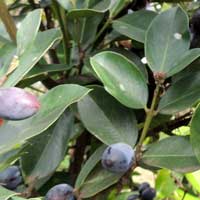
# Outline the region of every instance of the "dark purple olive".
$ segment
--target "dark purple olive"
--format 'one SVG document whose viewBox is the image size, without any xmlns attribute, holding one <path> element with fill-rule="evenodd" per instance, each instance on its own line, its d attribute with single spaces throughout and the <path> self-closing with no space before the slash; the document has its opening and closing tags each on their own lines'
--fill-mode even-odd
<svg viewBox="0 0 200 200">
<path fill-rule="evenodd" d="M 45 200 L 75 200 L 75 198 L 73 194 L 73 189 L 70 185 L 66 184 L 59 184 L 55 186 L 50 189 L 47 193 L 45 197 Z"/>
<path fill-rule="evenodd" d="M 141 184 L 138 189 L 140 194 L 141 193 L 147 188 L 151 188 L 150 187 L 149 183 L 145 182 Z"/>
<path fill-rule="evenodd" d="M 20 171 L 18 166 L 11 166 L 4 170 L 5 171 L 0 172 L 0 185 L 1 185 L 6 188 L 12 190 L 16 189 L 18 185 L 20 185 L 22 181 L 22 179 Z"/>
<path fill-rule="evenodd" d="M 135 157 L 135 153 L 133 149 L 130 145 L 123 143 L 117 143 L 111 145 L 106 148 L 102 156 L 101 162 L 103 167 L 108 170 L 112 172 L 118 173 L 125 172 L 129 169 L 130 169 L 134 161 Z"/>
<path fill-rule="evenodd" d="M 156 197 L 156 193 L 155 189 L 151 188 L 146 188 L 146 189 L 142 191 L 141 196 L 141 200 L 152 200 Z"/>
</svg>

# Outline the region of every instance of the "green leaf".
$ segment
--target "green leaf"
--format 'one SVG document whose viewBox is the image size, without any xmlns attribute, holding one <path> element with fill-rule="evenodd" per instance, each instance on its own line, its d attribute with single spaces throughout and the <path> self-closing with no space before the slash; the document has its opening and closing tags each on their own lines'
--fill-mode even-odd
<svg viewBox="0 0 200 200">
<path fill-rule="evenodd" d="M 6 168 L 12 163 L 18 159 L 19 159 L 19 157 L 23 154 L 23 150 L 19 148 L 15 148 L 17 149 L 12 149 L 9 151 L 1 155 L 0 156 L 0 170 L 4 170 Z"/>
<path fill-rule="evenodd" d="M 26 77 L 20 81 L 17 85 L 17 87 L 23 88 L 28 87 L 39 81 L 42 81 L 46 79 L 46 76 L 44 75 L 37 75 L 39 76 L 29 77 L 31 78 L 26 78 Z"/>
<path fill-rule="evenodd" d="M 138 192 L 121 192 L 119 195 L 116 191 L 117 194 L 111 199 L 120 200 L 128 200 L 129 198 L 129 196 L 134 195 L 132 194 L 138 195 Z M 140 199 L 135 199 L 138 200 Z"/>
<path fill-rule="evenodd" d="M 107 146 L 103 145 L 99 147 L 92 155 L 87 161 L 84 165 L 79 174 L 76 180 L 75 187 L 77 189 L 79 189 L 84 183 L 84 182 L 90 173 L 100 160 L 103 153 L 106 147 Z"/>
<path fill-rule="evenodd" d="M 168 197 L 170 197 L 171 194 L 175 191 L 177 187 L 175 183 L 174 184 L 174 180 L 171 176 L 171 172 L 169 170 L 163 169 L 161 171 L 160 169 L 157 175 L 155 189 L 156 187 L 156 192 L 157 194 L 155 195 L 161 199 Z"/>
<path fill-rule="evenodd" d="M 11 75 L 10 74 L 8 79 L 3 86 L 6 87 L 10 87 L 16 85 L 32 68 L 40 59 L 49 49 L 55 42 L 61 39 L 61 33 L 59 29 L 51 29 L 43 32 L 39 32 L 34 42 L 29 47 L 19 58 L 19 63 L 17 68 Z"/>
<path fill-rule="evenodd" d="M 177 62 L 178 63 L 174 63 L 174 67 L 168 72 L 168 76 L 171 76 L 182 70 L 187 66 L 190 64 L 200 56 L 200 48 L 195 48 L 197 49 L 193 49 L 185 52 L 182 56 Z"/>
<path fill-rule="evenodd" d="M 79 0 L 74 0 L 76 1 L 72 0 L 68 1 L 64 0 L 55 0 L 59 3 L 60 3 L 61 6 L 67 10 L 76 9 L 80 9 L 85 8 L 87 4 L 86 5 L 87 1 Z"/>
<path fill-rule="evenodd" d="M 110 144 L 121 142 L 127 143 L 134 147 L 137 140 L 138 135 L 137 124 L 135 116 L 133 110 L 127 108 L 122 105 L 117 101 L 102 88 L 100 87 L 94 87 L 94 89 L 91 93 L 86 96 L 78 103 L 78 107 L 81 119 L 85 126 L 93 135 L 99 139 L 104 143 L 109 145 Z"/>
<path fill-rule="evenodd" d="M 69 32 L 71 33 L 72 37 L 77 44 L 81 45 L 81 46 L 83 50 L 87 48 L 88 46 L 92 44 L 95 39 L 97 31 L 98 26 L 103 18 L 104 14 L 103 12 L 98 11 L 90 9 L 74 9 L 74 10 L 69 11 L 67 16 L 70 21 L 69 22 L 70 26 L 69 27 Z"/>
<path fill-rule="evenodd" d="M 77 1 L 72 0 L 68 1 L 64 0 L 57 0 L 63 8 L 64 8 L 69 11 L 71 11 L 73 9 L 83 9 L 90 8 L 96 10 L 102 11 L 104 10 L 108 10 L 110 3 L 111 0 L 85 0 L 87 1 L 81 0 L 75 0 Z"/>
<path fill-rule="evenodd" d="M 53 173 L 59 165 L 64 158 L 67 149 L 67 145 L 71 135 L 74 129 L 74 116 L 69 110 L 63 114 L 56 123 L 55 123 L 44 132 L 36 137 L 30 139 L 27 146 L 24 151 L 28 152 L 22 156 L 21 162 L 23 171 L 27 181 L 28 182 L 34 178 L 36 178 L 37 183 L 38 182 L 42 179 L 47 177 Z M 38 189 L 38 183 L 36 184 Z"/>
<path fill-rule="evenodd" d="M 192 173 L 189 173 L 185 175 L 189 183 L 192 185 L 193 189 L 199 193 L 200 193 L 200 170 L 197 171 Z"/>
<path fill-rule="evenodd" d="M 113 28 L 118 32 L 134 40 L 145 43 L 145 34 L 148 27 L 154 18 L 157 14 L 155 12 L 146 10 L 139 10 L 141 11 L 137 11 L 131 14 L 126 15 L 118 19 L 113 21 Z"/>
<path fill-rule="evenodd" d="M 11 197 L 16 195 L 16 193 L 12 191 L 8 190 L 3 187 L 0 186 L 0 199 L 3 200 L 7 200 Z"/>
<path fill-rule="evenodd" d="M 45 73 L 57 72 L 64 71 L 68 70 L 72 68 L 72 66 L 69 66 L 65 64 L 48 64 L 46 65 L 37 65 L 33 68 L 26 74 L 25 78 L 30 78 L 41 75 Z"/>
<path fill-rule="evenodd" d="M 10 40 L 9 40 L 4 37 L 0 35 L 0 48 L 2 48 L 2 46 L 7 45 L 5 44 L 10 43 Z"/>
<path fill-rule="evenodd" d="M 153 72 L 161 72 L 166 74 L 166 76 L 172 75 L 180 70 L 192 61 L 195 57 L 194 51 L 190 53 L 186 51 L 188 51 L 190 43 L 189 29 L 188 22 L 188 18 L 185 12 L 179 7 L 174 7 L 164 12 L 163 12 L 154 18 L 146 33 L 145 48 L 145 54 L 149 65 Z M 190 59 L 187 61 L 188 57 Z"/>
<path fill-rule="evenodd" d="M 171 170 L 183 173 L 187 172 L 191 172 L 200 169 L 200 164 L 197 160 L 192 149 L 192 147 L 187 137 L 173 136 L 170 137 L 165 139 L 164 139 L 149 146 L 147 150 L 144 154 L 142 159 L 145 164 L 152 166 L 164 168 L 167 168 Z"/>
<path fill-rule="evenodd" d="M 111 1 L 113 0 L 89 0 L 88 3 L 88 7 L 90 7 L 95 10 L 101 11 L 105 11 L 104 12 L 109 10 L 109 6 L 111 5 Z"/>
<path fill-rule="evenodd" d="M 0 154 L 6 152 L 16 146 L 23 143 L 28 139 L 41 133 L 53 124 L 60 116 L 69 105 L 78 101 L 90 91 L 90 90 L 84 87 L 76 85 L 70 84 L 61 85 L 54 88 L 40 98 L 41 107 L 37 114 L 30 118 L 24 120 L 18 121 L 9 121 L 4 125 L 0 127 Z"/>
<path fill-rule="evenodd" d="M 12 43 L 8 43 L 6 44 L 1 48 L 0 49 L 0 50 L 1 65 L 3 65 L 0 68 L 0 77 L 2 77 L 7 71 L 9 65 L 13 57 L 16 53 L 16 46 Z"/>
<path fill-rule="evenodd" d="M 188 193 L 184 193 L 186 192 L 180 189 L 177 189 L 175 192 L 174 199 L 177 200 L 183 199 L 184 200 L 199 200 L 199 197 L 196 197 L 191 194 L 187 192 Z"/>
<path fill-rule="evenodd" d="M 146 82 L 143 76 L 134 63 L 133 63 L 125 57 L 117 53 L 109 51 L 104 51 L 92 57 L 90 61 L 93 68 L 104 85 L 106 90 L 120 102 L 128 107 L 133 108 L 145 108 L 147 102 L 148 96 L 148 92 Z"/>
<path fill-rule="evenodd" d="M 199 69 L 200 61 L 198 58 L 197 60 L 192 63 L 187 67 L 183 70 L 174 76 L 172 78 L 172 84 L 177 81 L 184 77 L 188 76 L 188 75 L 192 76 L 194 72 L 195 73 L 196 73 L 200 72 L 200 67 Z"/>
<path fill-rule="evenodd" d="M 191 136 L 190 136 L 192 147 L 197 158 L 200 163 L 200 145 L 199 147 L 200 141 L 200 122 L 199 124 L 200 120 L 200 103 L 196 109 L 195 113 L 193 115 L 191 123 Z"/>
<path fill-rule="evenodd" d="M 17 32 L 17 53 L 18 56 L 24 53 L 26 49 L 30 46 L 35 39 L 38 32 L 41 21 L 42 14 L 42 10 L 40 9 L 36 9 L 28 14 L 25 18 L 20 24 L 20 26 Z"/>
<path fill-rule="evenodd" d="M 14 196 L 16 197 L 12 197 L 11 199 L 8 200 L 26 200 L 25 198 Z M 43 200 L 42 196 L 41 198 L 39 197 L 35 198 L 29 198 L 28 200 Z"/>
<path fill-rule="evenodd" d="M 136 65 L 134 66 L 137 67 L 140 71 L 147 83 L 148 83 L 148 73 L 146 67 L 141 61 L 140 57 L 139 57 L 135 54 L 132 52 L 122 48 L 110 48 L 112 49 L 108 49 L 110 50 L 123 55 L 124 56 Z"/>
<path fill-rule="evenodd" d="M 124 174 L 118 174 L 112 173 L 99 167 L 100 168 L 97 168 L 93 171 L 80 189 L 80 196 L 83 198 L 88 198 L 93 196 L 107 188 L 114 184 L 118 182 L 118 181 L 121 177 Z"/>
<path fill-rule="evenodd" d="M 117 16 L 118 13 L 130 3 L 129 0 L 111 0 L 111 2 L 109 8 L 110 14 L 110 18 L 115 18 L 113 17 Z"/>
<path fill-rule="evenodd" d="M 82 18 L 84 17 L 88 17 L 86 18 L 92 17 L 96 14 L 103 14 L 103 12 L 92 9 L 74 9 L 70 11 L 69 11 L 67 15 L 69 19 L 75 19 L 77 20 L 82 17 Z"/>
<path fill-rule="evenodd" d="M 108 43 L 112 43 L 119 40 L 121 38 L 121 34 L 114 30 L 113 30 L 105 36 L 105 41 Z"/>
<path fill-rule="evenodd" d="M 182 111 L 185 109 L 192 107 L 192 106 L 200 97 L 200 71 L 195 73 L 194 73 L 184 77 L 172 84 L 172 85 L 167 91 L 161 99 L 161 100 L 158 107 L 158 111 L 163 114 L 173 114 L 177 112 Z"/>
<path fill-rule="evenodd" d="M 69 10 L 75 7 L 75 5 L 74 1 L 58 0 L 56 0 L 64 9 Z"/>
<path fill-rule="evenodd" d="M 10 38 L 5 26 L 3 22 L 2 21 L 1 19 L 0 26 L 0 35 L 4 38 L 10 41 L 11 41 L 11 38 Z"/>
</svg>

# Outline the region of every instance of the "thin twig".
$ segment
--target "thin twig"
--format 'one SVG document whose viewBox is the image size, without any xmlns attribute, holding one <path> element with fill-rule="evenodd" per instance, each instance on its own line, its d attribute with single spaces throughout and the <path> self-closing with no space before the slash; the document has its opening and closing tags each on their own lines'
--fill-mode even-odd
<svg viewBox="0 0 200 200">
<path fill-rule="evenodd" d="M 7 6 L 4 1 L 5 0 L 0 0 L 0 17 L 2 20 L 11 39 L 16 43 L 16 37 L 17 29 L 14 21 L 12 17 L 9 13 Z"/>
<path fill-rule="evenodd" d="M 43 93 L 44 95 L 45 91 L 39 89 L 32 86 L 29 86 L 29 88 L 36 91 L 36 92 Z"/>
<path fill-rule="evenodd" d="M 184 190 L 184 194 L 181 200 L 184 200 L 186 196 L 187 192 L 185 191 Z"/>
<path fill-rule="evenodd" d="M 145 139 L 152 120 L 155 114 L 155 110 L 157 103 L 158 98 L 159 96 L 160 88 L 160 84 L 157 84 L 155 89 L 153 98 L 150 109 L 145 112 L 147 113 L 143 129 L 141 134 L 140 139 L 137 145 L 136 151 L 136 155 L 139 156 L 140 154 L 141 147 L 144 140 Z M 139 157 L 138 158 L 139 160 Z"/>
<path fill-rule="evenodd" d="M 54 11 L 57 17 L 62 31 L 63 37 L 63 44 L 65 59 L 66 64 L 70 64 L 70 57 L 71 47 L 69 34 L 67 26 L 67 18 L 65 14 L 65 10 L 54 0 L 53 3 L 53 5 Z"/>
</svg>

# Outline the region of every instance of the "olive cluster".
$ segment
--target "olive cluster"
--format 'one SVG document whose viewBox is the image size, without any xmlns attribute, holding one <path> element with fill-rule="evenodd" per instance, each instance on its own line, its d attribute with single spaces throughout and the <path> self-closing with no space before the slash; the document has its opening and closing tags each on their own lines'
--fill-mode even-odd
<svg viewBox="0 0 200 200">
<path fill-rule="evenodd" d="M 129 196 L 127 200 L 153 200 L 156 196 L 156 192 L 154 188 L 151 188 L 149 184 L 145 182 L 143 183 L 139 186 L 139 194 L 134 194 L 130 196 Z"/>
</svg>

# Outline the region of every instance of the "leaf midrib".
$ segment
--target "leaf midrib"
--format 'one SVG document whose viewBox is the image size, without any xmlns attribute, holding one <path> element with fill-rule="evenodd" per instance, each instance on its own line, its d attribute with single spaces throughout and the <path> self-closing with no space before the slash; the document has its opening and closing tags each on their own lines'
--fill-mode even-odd
<svg viewBox="0 0 200 200">
<path fill-rule="evenodd" d="M 167 57 L 167 53 L 168 51 L 170 38 L 171 34 L 170 34 L 172 31 L 173 26 L 174 22 L 174 21 L 175 20 L 171 20 L 170 27 L 168 30 L 168 35 L 167 40 L 166 47 L 164 51 L 162 62 L 160 68 L 160 72 L 162 72 L 164 68 L 166 59 Z M 173 13 L 174 17 L 173 15 L 173 19 L 175 18 L 175 13 Z"/>
<path fill-rule="evenodd" d="M 111 126 L 113 131 L 114 129 L 114 133 L 118 133 L 115 135 L 118 136 L 113 138 L 116 138 L 118 141 L 118 138 L 122 138 L 121 135 L 123 135 L 123 132 L 119 131 L 117 127 L 115 127 L 111 120 L 110 118 L 109 120 L 109 118 L 104 111 L 105 110 L 102 110 L 100 105 L 90 96 L 90 97 L 95 104 L 99 109 L 100 111 L 101 109 L 101 112 L 105 118 L 109 121 L 107 122 L 111 125 L 110 128 Z M 97 135 L 99 134 L 97 134 L 93 131 L 92 131 L 97 137 L 104 142 L 104 139 L 100 139 L 101 138 Z M 113 137 L 113 134 L 112 135 Z"/>
</svg>

